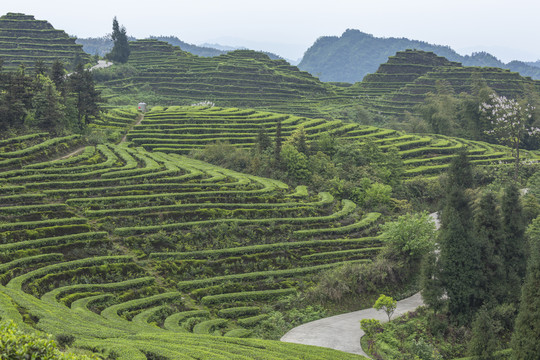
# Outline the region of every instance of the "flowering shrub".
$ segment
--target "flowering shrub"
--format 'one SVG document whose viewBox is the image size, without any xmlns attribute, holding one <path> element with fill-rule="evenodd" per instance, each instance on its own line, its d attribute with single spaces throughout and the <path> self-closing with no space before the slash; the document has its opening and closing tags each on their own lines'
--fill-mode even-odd
<svg viewBox="0 0 540 360">
<path fill-rule="evenodd" d="M 540 133 L 540 129 L 535 127 L 530 127 L 528 124 L 532 117 L 532 112 L 535 108 L 529 104 L 522 105 L 517 101 L 513 99 L 509 99 L 503 96 L 498 96 L 494 93 L 490 95 L 490 102 L 480 104 L 480 110 L 489 120 L 492 126 L 492 130 L 487 130 L 486 134 L 493 136 L 503 143 L 511 147 L 516 162 L 515 166 L 516 178 L 519 170 L 519 150 L 521 141 L 526 134 L 530 136 L 535 136 Z"/>
<path fill-rule="evenodd" d="M 192 106 L 199 106 L 214 107 L 215 105 L 216 104 L 210 101 L 206 100 L 207 101 L 202 101 L 198 103 L 194 103 L 190 105 Z"/>
</svg>

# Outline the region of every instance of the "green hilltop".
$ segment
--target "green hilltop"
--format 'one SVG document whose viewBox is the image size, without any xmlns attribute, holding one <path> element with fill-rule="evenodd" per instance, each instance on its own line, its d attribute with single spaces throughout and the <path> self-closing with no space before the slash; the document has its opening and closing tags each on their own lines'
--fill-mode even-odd
<svg viewBox="0 0 540 360">
<path fill-rule="evenodd" d="M 513 98 L 522 97 L 529 91 L 540 91 L 540 82 L 529 78 L 523 77 L 518 73 L 509 70 L 491 67 L 477 67 L 463 66 L 459 63 L 450 61 L 431 52 L 426 52 L 418 50 L 401 51 L 390 57 L 386 63 L 381 64 L 375 73 L 367 75 L 362 82 L 357 83 L 346 89 L 350 93 L 355 94 L 362 99 L 365 105 L 374 112 L 389 116 L 402 116 L 407 112 L 414 112 L 414 106 L 422 103 L 428 93 L 437 93 L 436 83 L 442 81 L 456 94 L 463 93 L 472 93 L 475 82 L 481 81 L 501 95 Z"/>
<path fill-rule="evenodd" d="M 222 106 L 246 107 L 310 117 L 339 118 L 339 110 L 361 105 L 374 114 L 402 117 L 406 112 L 414 112 L 414 106 L 423 102 L 428 92 L 436 93 L 436 81 L 443 81 L 456 93 L 472 93 L 475 81 L 481 80 L 502 96 L 521 97 L 528 91 L 540 89 L 539 82 L 504 69 L 489 67 L 469 67 L 429 52 L 414 50 L 401 51 L 388 58 L 375 73 L 365 76 L 364 80 L 352 85 L 324 83 L 282 60 L 272 60 L 262 53 L 248 50 L 239 50 L 214 57 L 201 57 L 195 56 L 165 42 L 154 40 L 140 40 L 131 43 L 132 53 L 128 64 L 96 71 L 95 76 L 111 104 L 126 105 L 141 99 L 149 103 L 158 103 L 164 105 L 186 105 L 208 100 Z"/>
<path fill-rule="evenodd" d="M 272 60 L 265 54 L 249 50 L 238 50 L 214 57 L 201 57 L 195 56 L 165 42 L 156 40 L 139 40 L 130 43 L 131 51 L 130 59 L 127 65 L 122 67 L 115 66 L 95 72 L 96 81 L 106 89 L 104 93 L 112 103 L 125 103 L 136 101 L 134 94 L 140 91 L 154 97 L 157 103 L 165 105 L 181 105 L 195 103 L 206 100 L 225 106 L 253 107 L 282 112 L 310 116 L 321 116 L 317 107 L 321 103 L 341 99 L 333 87 L 322 83 L 308 73 L 300 71 L 283 60 Z"/>
<path fill-rule="evenodd" d="M 42 61 L 46 66 L 50 66 L 55 59 L 62 60 L 66 65 L 70 66 L 78 61 L 89 62 L 90 56 L 82 50 L 82 46 L 75 43 L 75 38 L 71 37 L 63 31 L 55 29 L 50 23 L 44 20 L 36 20 L 34 16 L 16 13 L 9 13 L 0 17 L 0 58 L 3 62 L 3 66 L 8 69 L 16 69 L 20 64 L 30 69 L 35 66 L 36 61 Z"/>
</svg>

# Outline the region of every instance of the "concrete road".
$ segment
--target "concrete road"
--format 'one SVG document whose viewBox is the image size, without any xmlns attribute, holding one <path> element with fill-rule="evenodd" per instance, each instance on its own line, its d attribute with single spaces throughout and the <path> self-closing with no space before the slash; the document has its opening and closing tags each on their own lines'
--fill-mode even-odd
<svg viewBox="0 0 540 360">
<path fill-rule="evenodd" d="M 301 325 L 291 330 L 281 338 L 281 341 L 295 343 L 325 347 L 359 355 L 368 356 L 362 349 L 360 345 L 360 339 L 364 334 L 360 327 L 360 320 L 365 319 L 377 319 L 382 322 L 389 321 L 386 313 L 372 308 L 339 315 L 318 320 Z M 418 293 L 410 297 L 397 302 L 396 310 L 392 318 L 394 318 L 415 309 L 423 304 L 420 293 Z"/>
<path fill-rule="evenodd" d="M 94 66 L 89 70 L 91 70 L 103 68 L 105 68 L 113 65 L 113 63 L 105 60 L 98 60 L 98 64 Z"/>
</svg>

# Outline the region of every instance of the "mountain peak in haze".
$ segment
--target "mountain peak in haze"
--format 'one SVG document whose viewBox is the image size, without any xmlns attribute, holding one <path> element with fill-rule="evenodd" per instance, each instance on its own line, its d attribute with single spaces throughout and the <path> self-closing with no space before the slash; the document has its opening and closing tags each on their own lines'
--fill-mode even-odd
<svg viewBox="0 0 540 360">
<path fill-rule="evenodd" d="M 382 38 L 354 29 L 348 29 L 340 36 L 322 36 L 307 50 L 298 66 L 302 70 L 307 71 L 324 81 L 343 82 L 355 83 L 361 81 L 367 74 L 374 73 L 380 64 L 385 62 L 388 58 L 397 52 L 409 49 L 414 49 L 432 52 L 449 60 L 459 62 L 466 66 L 484 66 L 504 68 L 519 72 L 524 76 L 529 76 L 536 79 L 540 79 L 540 69 L 524 62 L 516 61 L 506 64 L 487 52 L 479 52 L 464 56 L 459 54 L 448 46 L 436 45 L 421 41 L 404 38 Z"/>
</svg>

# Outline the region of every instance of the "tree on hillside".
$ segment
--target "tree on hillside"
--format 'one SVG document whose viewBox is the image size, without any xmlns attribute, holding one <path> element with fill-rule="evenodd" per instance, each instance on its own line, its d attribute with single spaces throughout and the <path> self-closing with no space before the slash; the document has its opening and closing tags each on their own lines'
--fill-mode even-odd
<svg viewBox="0 0 540 360">
<path fill-rule="evenodd" d="M 282 142 L 282 136 L 281 132 L 282 128 L 281 120 L 278 120 L 276 125 L 275 144 L 274 154 L 276 163 L 276 167 L 279 167 L 280 162 L 281 158 Z"/>
<path fill-rule="evenodd" d="M 480 265 L 480 256 L 478 246 L 472 230 L 472 212 L 466 190 L 471 184 L 471 167 L 465 152 L 461 152 L 451 163 L 446 184 L 447 194 L 441 216 L 441 226 L 438 239 L 440 244 L 441 282 L 447 294 L 449 311 L 456 322 L 464 324 L 470 321 L 473 311 L 482 305 L 482 297 L 477 291 L 478 280 L 482 278 L 482 269 Z"/>
<path fill-rule="evenodd" d="M 290 144 L 294 146 L 299 152 L 304 154 L 307 155 L 309 150 L 307 143 L 307 136 L 305 130 L 303 126 L 299 126 L 298 128 L 294 130 L 292 134 L 288 137 L 285 143 L 286 144 Z"/>
<path fill-rule="evenodd" d="M 68 84 L 75 107 L 79 127 L 82 128 L 90 123 L 91 119 L 99 116 L 100 111 L 99 102 L 101 101 L 100 92 L 96 90 L 92 75 L 90 71 L 84 69 L 82 64 L 78 64 L 74 72 L 69 78 Z"/>
<path fill-rule="evenodd" d="M 411 213 L 401 216 L 395 221 L 384 223 L 381 227 L 382 232 L 381 239 L 386 243 L 389 254 L 401 259 L 406 262 L 412 263 L 422 258 L 426 253 L 434 250 L 435 224 L 427 212 L 412 214 Z"/>
<path fill-rule="evenodd" d="M 436 85 L 437 93 L 428 93 L 423 104 L 421 104 L 416 108 L 422 117 L 430 126 L 433 131 L 438 134 L 452 135 L 454 131 L 456 114 L 458 106 L 458 102 L 454 95 L 453 90 L 449 83 L 445 81 L 437 81 Z"/>
<path fill-rule="evenodd" d="M 437 253 L 435 251 L 431 251 L 426 253 L 422 261 L 420 282 L 421 284 L 421 293 L 424 303 L 432 309 L 436 313 L 442 310 L 445 302 L 444 298 L 444 290 L 440 278 L 440 264 Z"/>
<path fill-rule="evenodd" d="M 110 53 L 106 55 L 106 58 L 114 62 L 125 63 L 127 62 L 130 54 L 130 49 L 125 27 L 123 26 L 120 27 L 116 17 L 114 17 L 113 22 L 113 31 L 111 37 L 114 42 L 113 48 Z"/>
<path fill-rule="evenodd" d="M 458 127 L 460 131 L 456 131 L 455 136 L 470 138 L 472 134 L 472 139 L 476 140 L 487 141 L 487 135 L 485 131 L 491 128 L 489 121 L 479 108 L 481 104 L 489 101 L 490 95 L 494 93 L 494 90 L 489 87 L 484 79 L 477 73 L 473 73 L 471 77 L 472 85 L 472 94 L 462 93 L 458 96 L 460 101 L 458 108 L 458 114 L 457 114 L 459 126 Z"/>
<path fill-rule="evenodd" d="M 479 280 L 479 288 L 484 294 L 484 300 L 496 300 L 503 301 L 501 295 L 505 292 L 501 280 L 505 278 L 505 271 L 501 257 L 502 233 L 500 212 L 497 205 L 497 198 L 493 192 L 488 191 L 480 195 L 474 206 L 474 235 L 478 243 L 483 276 Z"/>
<path fill-rule="evenodd" d="M 65 72 L 65 70 L 63 62 L 57 59 L 56 59 L 51 66 L 50 77 L 54 84 L 56 88 L 60 93 L 64 94 L 65 91 L 64 86 L 66 77 Z"/>
<path fill-rule="evenodd" d="M 34 72 L 36 76 L 39 75 L 43 75 L 46 73 L 47 69 L 46 65 L 45 65 L 44 61 L 39 59 L 40 60 L 36 60 L 34 64 Z"/>
<path fill-rule="evenodd" d="M 37 78 L 40 83 L 40 90 L 33 96 L 34 118 L 39 128 L 47 131 L 56 132 L 62 124 L 65 118 L 65 107 L 62 103 L 63 98 L 56 88 L 52 80 L 45 76 L 41 75 Z"/>
<path fill-rule="evenodd" d="M 529 360 L 538 359 L 540 355 L 540 314 L 540 216 L 533 221 L 527 232 L 531 249 L 527 267 L 527 275 L 521 291 L 521 298 L 520 307 L 512 339 L 513 359 L 520 360 Z"/>
<path fill-rule="evenodd" d="M 269 136 L 266 132 L 265 128 L 261 126 L 257 134 L 257 136 L 255 140 L 256 146 L 257 144 L 256 148 L 259 153 L 263 153 L 264 152 L 271 147 L 271 140 Z"/>
<path fill-rule="evenodd" d="M 373 306 L 377 311 L 383 310 L 386 314 L 388 316 L 388 320 L 390 321 L 392 316 L 395 311 L 397 307 L 397 301 L 392 298 L 392 297 L 381 294 Z"/>
<path fill-rule="evenodd" d="M 296 181 L 300 182 L 304 182 L 308 181 L 311 175 L 310 166 L 308 157 L 304 154 L 300 152 L 291 144 L 287 143 L 282 147 L 281 152 L 280 160 L 282 165 L 287 172 L 287 176 Z"/>
<path fill-rule="evenodd" d="M 27 115 L 32 102 L 32 78 L 26 75 L 25 68 L 21 65 L 17 71 L 4 74 L 3 73 L 0 85 L 0 128 L 6 128 L 16 126 L 22 126 Z"/>
<path fill-rule="evenodd" d="M 530 104 L 520 104 L 518 101 L 494 94 L 492 94 L 489 101 L 480 105 L 481 112 L 487 116 L 491 124 L 491 128 L 485 132 L 502 143 L 512 148 L 513 154 L 515 158 L 515 169 L 514 180 L 517 180 L 520 163 L 520 152 L 521 144 L 526 134 L 533 136 L 540 134 L 539 128 L 529 126 L 529 121 L 532 117 L 532 112 L 534 109 Z"/>
<path fill-rule="evenodd" d="M 501 206 L 502 218 L 502 243 L 500 247 L 501 255 L 506 275 L 504 279 L 507 296 L 516 300 L 519 295 L 519 289 L 521 282 L 525 275 L 526 265 L 526 252 L 525 225 L 523 221 L 522 207 L 520 201 L 518 188 L 513 182 L 504 189 Z"/>
<path fill-rule="evenodd" d="M 477 312 L 475 319 L 472 324 L 472 337 L 468 345 L 470 354 L 479 360 L 489 360 L 493 359 L 493 353 L 498 349 L 498 342 L 495 330 L 494 321 L 489 310 L 483 307 Z"/>
</svg>

